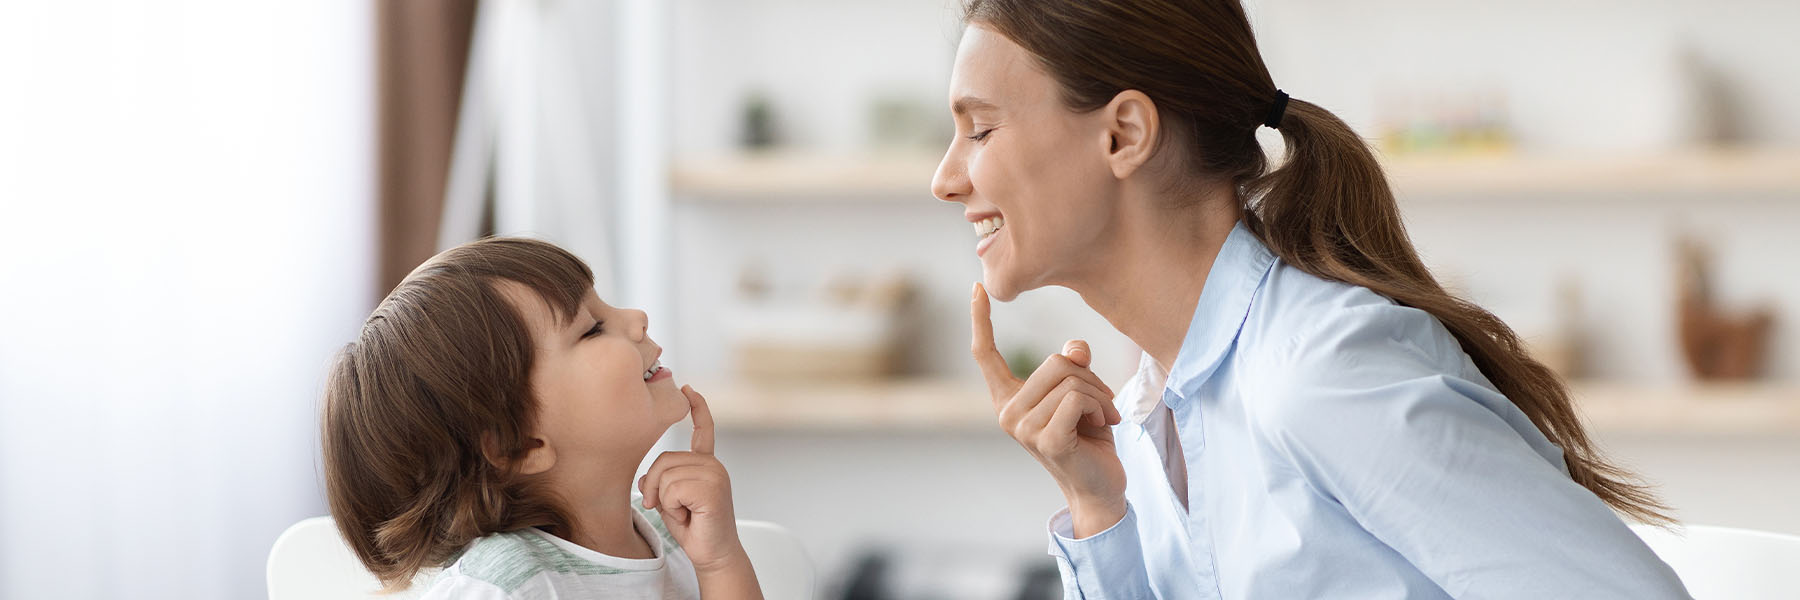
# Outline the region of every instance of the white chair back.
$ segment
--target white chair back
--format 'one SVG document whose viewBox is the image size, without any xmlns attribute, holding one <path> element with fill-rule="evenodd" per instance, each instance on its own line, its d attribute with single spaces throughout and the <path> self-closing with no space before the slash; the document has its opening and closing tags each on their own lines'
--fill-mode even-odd
<svg viewBox="0 0 1800 600">
<path fill-rule="evenodd" d="M 362 566 L 339 534 L 332 519 L 327 516 L 305 519 L 295 524 L 278 537 L 271 550 L 266 573 L 270 600 L 409 600 L 422 597 L 436 570 L 421 572 L 408 590 L 395 594 L 380 594 L 378 580 Z M 766 600 L 811 600 L 814 588 L 813 567 L 798 539 L 777 524 L 755 521 L 739 521 L 739 535 L 754 568 Z"/>
<path fill-rule="evenodd" d="M 769 522 L 738 520 L 738 531 L 740 540 L 755 570 L 765 600 L 811 600 L 814 596 L 815 575 L 812 562 L 797 537 L 781 526 Z"/>
<path fill-rule="evenodd" d="M 1634 523 L 1632 528 L 1647 545 L 1677 573 L 1695 600 L 1775 599 L 1800 599 L 1800 537 L 1745 529 L 1698 525 L 1688 525 L 1672 531 Z"/>
<path fill-rule="evenodd" d="M 328 516 L 305 519 L 293 525 L 278 537 L 271 550 L 266 569 L 269 599 L 274 600 L 375 599 L 407 600 L 420 597 L 425 592 L 420 585 L 396 594 L 380 594 L 380 585 L 375 576 L 366 570 L 340 535 L 332 519 Z M 413 580 L 421 584 L 429 582 L 431 573 L 426 572 Z"/>
</svg>

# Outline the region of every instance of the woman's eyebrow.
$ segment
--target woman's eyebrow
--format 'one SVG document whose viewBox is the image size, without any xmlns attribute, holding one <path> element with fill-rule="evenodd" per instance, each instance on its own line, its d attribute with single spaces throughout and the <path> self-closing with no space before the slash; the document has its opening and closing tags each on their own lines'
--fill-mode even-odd
<svg viewBox="0 0 1800 600">
<path fill-rule="evenodd" d="M 994 110 L 998 108 L 991 103 L 981 98 L 972 96 L 964 96 L 956 99 L 952 104 L 952 112 L 956 115 L 963 115 L 975 110 Z"/>
</svg>

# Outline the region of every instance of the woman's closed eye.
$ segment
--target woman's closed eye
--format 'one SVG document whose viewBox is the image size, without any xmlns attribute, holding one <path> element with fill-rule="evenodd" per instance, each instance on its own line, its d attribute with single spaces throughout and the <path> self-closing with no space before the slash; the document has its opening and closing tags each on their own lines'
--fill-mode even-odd
<svg viewBox="0 0 1800 600">
<path fill-rule="evenodd" d="M 966 137 L 972 141 L 980 142 L 986 139 L 996 128 L 988 128 Z"/>
</svg>

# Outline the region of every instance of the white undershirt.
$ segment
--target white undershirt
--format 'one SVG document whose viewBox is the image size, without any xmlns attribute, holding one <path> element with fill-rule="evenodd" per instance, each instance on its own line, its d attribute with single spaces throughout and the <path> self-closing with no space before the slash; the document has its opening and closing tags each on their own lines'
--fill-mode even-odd
<svg viewBox="0 0 1800 600">
<path fill-rule="evenodd" d="M 1151 357 L 1146 353 L 1141 356 L 1138 371 L 1125 385 L 1116 402 L 1125 421 L 1138 423 L 1151 438 L 1160 455 L 1169 486 L 1185 509 L 1187 505 L 1188 492 L 1185 460 L 1172 410 L 1162 400 L 1163 389 L 1166 384 L 1167 372 Z"/>
</svg>

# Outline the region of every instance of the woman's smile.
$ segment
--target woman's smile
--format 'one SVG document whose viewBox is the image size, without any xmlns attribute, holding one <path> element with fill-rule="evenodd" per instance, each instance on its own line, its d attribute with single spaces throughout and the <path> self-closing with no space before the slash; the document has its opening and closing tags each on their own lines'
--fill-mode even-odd
<svg viewBox="0 0 1800 600">
<path fill-rule="evenodd" d="M 998 215 L 994 215 L 972 223 L 975 231 L 979 238 L 976 253 L 978 257 L 984 254 L 988 248 L 997 238 L 1004 225 L 1004 218 Z"/>
</svg>

